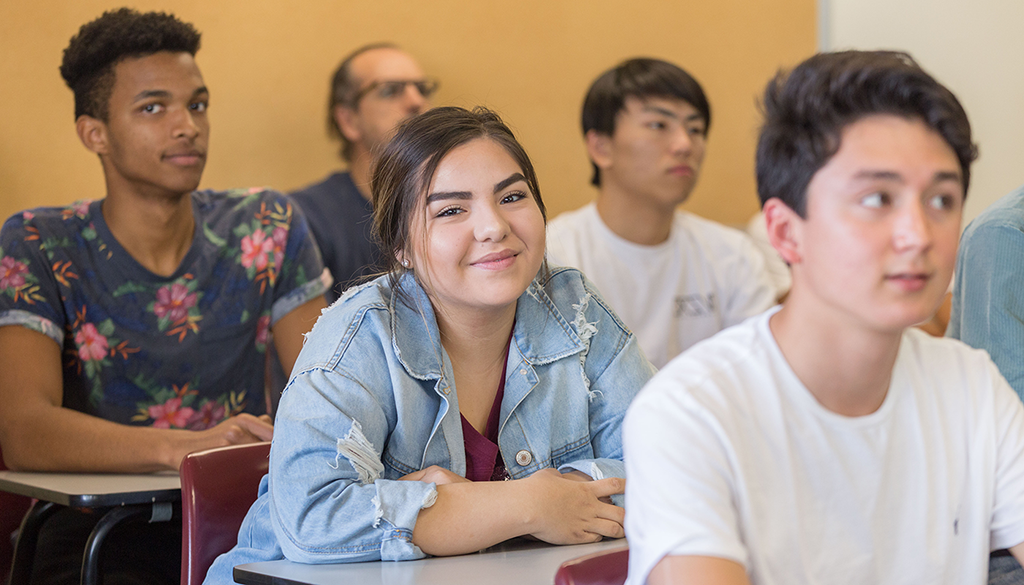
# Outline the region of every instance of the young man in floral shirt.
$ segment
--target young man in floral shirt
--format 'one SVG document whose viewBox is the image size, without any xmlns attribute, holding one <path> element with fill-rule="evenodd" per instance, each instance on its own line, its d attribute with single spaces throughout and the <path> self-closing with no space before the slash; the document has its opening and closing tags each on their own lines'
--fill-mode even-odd
<svg viewBox="0 0 1024 585">
<path fill-rule="evenodd" d="M 76 129 L 83 144 L 100 158 L 108 194 L 101 200 L 22 212 L 9 219 L 0 232 L 0 425 L 0 442 L 7 465 L 13 469 L 48 471 L 139 472 L 176 469 L 187 452 L 272 438 L 264 391 L 265 354 L 270 336 L 287 370 L 301 349 L 302 336 L 319 314 L 329 282 L 303 216 L 283 196 L 269 191 L 196 192 L 205 163 L 209 130 L 206 110 L 210 96 L 194 60 L 200 38 L 194 27 L 169 15 L 120 9 L 83 26 L 65 51 L 60 72 L 75 94 Z M 104 582 L 135 582 L 177 582 L 180 553 L 180 521 L 115 529 L 105 550 L 118 552 L 103 560 Z M 96 516 L 66 509 L 49 520 L 41 532 L 33 578 L 34 582 L 76 582 L 81 551 Z"/>
</svg>

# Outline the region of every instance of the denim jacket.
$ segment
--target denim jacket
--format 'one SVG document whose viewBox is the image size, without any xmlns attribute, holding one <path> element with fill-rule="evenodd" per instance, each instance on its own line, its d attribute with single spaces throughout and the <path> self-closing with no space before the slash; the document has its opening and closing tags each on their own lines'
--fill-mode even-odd
<svg viewBox="0 0 1024 585">
<path fill-rule="evenodd" d="M 435 483 L 397 480 L 404 475 L 436 464 L 464 476 L 466 464 L 459 405 L 451 363 L 441 344 L 434 314 L 427 296 L 411 275 L 404 275 L 398 295 L 383 277 L 352 290 L 326 310 L 308 335 L 277 413 L 268 475 L 260 483 L 259 496 L 241 526 L 238 546 L 215 561 L 206 582 L 230 583 L 233 565 L 285 557 L 296 562 L 315 563 L 417 559 L 426 555 L 410 540 L 419 511 L 433 504 L 437 494 Z M 621 426 L 629 402 L 654 372 L 632 335 L 576 269 L 555 268 L 543 279 L 534 280 L 518 301 L 500 415 L 498 445 L 512 479 L 524 478 L 541 469 L 579 470 L 595 478 L 623 477 Z"/>
</svg>

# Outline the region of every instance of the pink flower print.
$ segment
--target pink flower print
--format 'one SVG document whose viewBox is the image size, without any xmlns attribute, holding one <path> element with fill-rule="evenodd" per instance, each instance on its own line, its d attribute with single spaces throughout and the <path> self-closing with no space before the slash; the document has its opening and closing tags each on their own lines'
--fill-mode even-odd
<svg viewBox="0 0 1024 585">
<path fill-rule="evenodd" d="M 272 234 L 272 238 L 275 244 L 279 247 L 284 248 L 287 242 L 287 230 L 283 227 L 279 226 L 274 229 Z"/>
<path fill-rule="evenodd" d="M 213 401 L 208 401 L 197 411 L 190 418 L 187 423 L 187 428 L 191 430 L 205 430 L 213 427 L 225 418 L 226 410 L 223 405 L 219 405 Z"/>
<path fill-rule="evenodd" d="M 242 252 L 241 262 L 243 267 L 248 268 L 254 264 L 257 270 L 261 271 L 266 267 L 268 259 L 266 254 L 272 250 L 274 246 L 274 239 L 267 239 L 265 232 L 258 230 L 243 238 L 241 244 Z"/>
<path fill-rule="evenodd" d="M 78 347 L 79 358 L 83 361 L 96 360 L 101 360 L 106 357 L 108 349 L 108 341 L 106 337 L 99 333 L 95 326 L 91 323 L 84 323 L 75 334 L 75 341 Z"/>
<path fill-rule="evenodd" d="M 174 283 L 158 289 L 153 309 L 158 318 L 163 318 L 167 314 L 172 322 L 178 322 L 186 317 L 189 309 L 195 306 L 197 302 L 197 293 L 190 293 L 186 285 L 179 283 Z"/>
<path fill-rule="evenodd" d="M 24 222 L 25 221 L 29 221 L 33 219 L 35 217 L 33 212 L 28 211 L 24 211 L 22 214 Z"/>
<path fill-rule="evenodd" d="M 154 421 L 152 426 L 156 428 L 163 428 L 165 429 L 174 427 L 183 428 L 187 425 L 195 413 L 194 409 L 187 407 L 181 408 L 182 397 L 175 397 L 170 399 L 162 405 L 155 405 L 148 407 L 147 411 L 149 415 Z"/>
<path fill-rule="evenodd" d="M 23 286 L 26 281 L 24 275 L 28 273 L 27 265 L 14 259 L 13 257 L 5 256 L 0 261 L 0 289 L 13 288 L 17 288 Z"/>
<path fill-rule="evenodd" d="M 257 320 L 256 344 L 260 346 L 265 346 L 269 339 L 270 315 L 263 315 Z"/>
</svg>

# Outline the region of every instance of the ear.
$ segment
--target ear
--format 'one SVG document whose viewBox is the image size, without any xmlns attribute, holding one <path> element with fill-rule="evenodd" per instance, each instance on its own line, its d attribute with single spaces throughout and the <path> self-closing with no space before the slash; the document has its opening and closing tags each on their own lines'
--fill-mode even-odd
<svg viewBox="0 0 1024 585">
<path fill-rule="evenodd" d="M 593 162 L 598 168 L 603 169 L 607 168 L 612 164 L 611 149 L 611 136 L 597 132 L 596 130 L 590 130 L 586 132 L 585 138 L 588 155 Z"/>
<path fill-rule="evenodd" d="M 95 153 L 100 155 L 109 153 L 109 145 L 107 127 L 104 122 L 96 118 L 86 115 L 80 115 L 76 121 L 76 130 L 80 140 L 86 148 Z"/>
<path fill-rule="evenodd" d="M 802 260 L 802 228 L 805 220 L 778 198 L 773 198 L 764 203 L 763 210 L 768 240 L 786 263 L 790 265 L 799 264 Z"/>
<path fill-rule="evenodd" d="M 334 108 L 332 114 L 343 136 L 351 143 L 357 143 L 361 138 L 363 133 L 359 123 L 357 111 L 347 106 L 338 104 Z"/>
</svg>

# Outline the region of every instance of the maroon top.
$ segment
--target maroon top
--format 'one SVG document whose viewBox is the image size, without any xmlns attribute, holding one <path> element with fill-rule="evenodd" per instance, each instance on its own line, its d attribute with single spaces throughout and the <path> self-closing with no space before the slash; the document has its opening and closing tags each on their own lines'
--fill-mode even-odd
<svg viewBox="0 0 1024 585">
<path fill-rule="evenodd" d="M 466 478 L 472 481 L 497 481 L 504 480 L 509 478 L 497 444 L 497 438 L 500 421 L 500 412 L 503 398 L 508 357 L 508 352 L 506 348 L 506 359 L 493 404 L 483 434 L 479 432 L 460 413 L 464 438 L 466 459 Z"/>
</svg>

